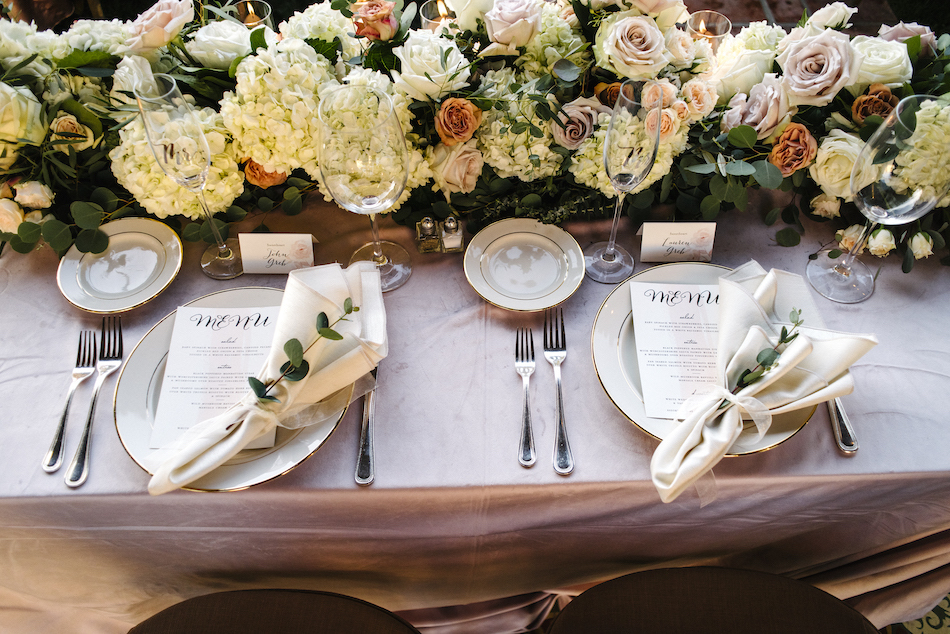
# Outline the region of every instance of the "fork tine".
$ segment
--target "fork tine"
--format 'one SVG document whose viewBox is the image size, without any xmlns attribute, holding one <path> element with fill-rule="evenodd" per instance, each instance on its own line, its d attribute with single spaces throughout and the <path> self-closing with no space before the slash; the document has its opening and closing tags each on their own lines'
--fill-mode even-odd
<svg viewBox="0 0 950 634">
<path fill-rule="evenodd" d="M 121 317 L 115 316 L 115 321 L 117 328 L 118 348 L 116 356 L 122 359 L 123 355 L 123 337 L 122 330 Z"/>
<path fill-rule="evenodd" d="M 566 348 L 566 337 L 564 321 L 563 312 L 563 308 L 559 308 L 560 335 L 558 348 Z"/>
<path fill-rule="evenodd" d="M 521 328 L 516 329 L 516 346 L 515 350 L 516 358 L 516 362 L 522 361 L 521 340 Z"/>
<path fill-rule="evenodd" d="M 533 331 L 528 329 L 528 334 L 530 338 L 530 356 L 529 360 L 533 362 L 535 360 L 535 356 L 533 340 Z"/>
<path fill-rule="evenodd" d="M 84 353 L 84 362 L 86 366 L 94 366 L 97 360 L 96 347 L 96 336 L 94 332 L 85 330 L 86 342 Z"/>
<path fill-rule="evenodd" d="M 549 338 L 549 319 L 550 309 L 544 311 L 544 319 L 543 342 L 543 346 L 546 351 L 550 347 Z"/>
</svg>

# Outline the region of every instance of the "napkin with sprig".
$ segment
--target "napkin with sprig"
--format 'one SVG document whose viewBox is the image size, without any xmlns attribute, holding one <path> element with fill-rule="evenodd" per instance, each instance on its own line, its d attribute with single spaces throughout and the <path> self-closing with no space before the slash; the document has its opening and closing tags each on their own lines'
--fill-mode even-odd
<svg viewBox="0 0 950 634">
<path fill-rule="evenodd" d="M 677 425 L 655 450 L 651 463 L 652 480 L 664 502 L 672 501 L 711 470 L 741 438 L 744 416 L 753 419 L 759 440 L 767 432 L 773 416 L 814 406 L 822 402 L 851 393 L 855 384 L 848 368 L 878 343 L 875 335 L 845 333 L 820 328 L 821 320 L 809 310 L 792 309 L 781 315 L 775 312 L 790 306 L 813 306 L 805 281 L 798 275 L 776 269 L 766 272 L 756 261 L 751 261 L 720 278 L 717 371 L 719 380 L 685 402 L 679 412 Z"/>
<path fill-rule="evenodd" d="M 153 475 L 149 484 L 149 493 L 157 495 L 183 487 L 209 473 L 244 449 L 250 442 L 278 426 L 297 428 L 319 423 L 339 414 L 340 410 L 364 392 L 353 387 L 386 356 L 388 349 L 385 314 L 379 272 L 373 263 L 361 262 L 344 269 L 337 263 L 292 271 L 289 275 L 276 323 L 274 340 L 267 359 L 257 376 L 249 378 L 250 391 L 226 412 L 197 424 L 171 444 L 150 454 L 143 464 Z"/>
</svg>

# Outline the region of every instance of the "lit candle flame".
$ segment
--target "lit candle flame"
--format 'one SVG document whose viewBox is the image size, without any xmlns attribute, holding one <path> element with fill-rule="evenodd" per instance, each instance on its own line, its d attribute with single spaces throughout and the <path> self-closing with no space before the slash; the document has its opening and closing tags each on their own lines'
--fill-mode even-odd
<svg viewBox="0 0 950 634">
<path fill-rule="evenodd" d="M 443 1 L 444 0 L 437 0 L 437 5 L 439 12 L 440 18 L 444 21 L 448 15 L 448 11 Z"/>
<path fill-rule="evenodd" d="M 253 3 L 248 2 L 244 5 L 247 9 L 248 13 L 243 19 L 243 23 L 247 26 L 255 26 L 262 21 L 259 16 L 255 13 Z"/>
<path fill-rule="evenodd" d="M 701 20 L 699 30 L 700 33 L 705 34 L 707 33 L 707 29 L 706 29 L 704 20 Z"/>
</svg>

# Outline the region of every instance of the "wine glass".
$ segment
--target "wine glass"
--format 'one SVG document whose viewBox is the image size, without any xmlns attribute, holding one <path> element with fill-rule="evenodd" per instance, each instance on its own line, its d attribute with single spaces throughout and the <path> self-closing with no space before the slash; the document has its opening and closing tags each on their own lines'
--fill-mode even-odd
<svg viewBox="0 0 950 634">
<path fill-rule="evenodd" d="M 869 221 L 862 234 L 847 253 L 837 258 L 830 258 L 830 249 L 821 251 L 816 259 L 810 260 L 806 268 L 806 275 L 813 287 L 826 298 L 841 303 L 856 303 L 866 300 L 874 291 L 874 275 L 867 266 L 855 258 L 879 225 L 901 225 L 920 218 L 930 211 L 950 190 L 950 171 L 946 160 L 947 147 L 933 141 L 935 131 L 941 133 L 950 117 L 950 103 L 925 95 L 912 95 L 901 100 L 859 152 L 850 176 L 850 187 L 856 206 Z"/>
<path fill-rule="evenodd" d="M 389 96 L 365 85 L 344 85 L 322 97 L 318 110 L 321 137 L 319 163 L 322 181 L 336 202 L 348 211 L 369 216 L 373 240 L 356 251 L 350 259 L 350 264 L 359 261 L 373 261 L 380 272 L 383 291 L 393 290 L 407 282 L 412 270 L 408 252 L 396 243 L 380 240 L 376 215 L 393 207 L 403 193 L 407 179 L 409 157 L 403 132 Z"/>
<path fill-rule="evenodd" d="M 618 195 L 609 240 L 592 244 L 584 250 L 586 273 L 593 280 L 605 283 L 621 282 L 632 274 L 634 266 L 633 256 L 624 249 L 616 245 L 616 236 L 620 217 L 626 195 L 637 187 L 649 174 L 654 164 L 659 144 L 662 98 L 658 99 L 649 104 L 641 103 L 642 95 L 645 84 L 628 80 L 621 85 L 618 97 L 613 109 L 604 145 L 604 163 L 607 175 Z"/>
<path fill-rule="evenodd" d="M 140 81 L 133 90 L 144 125 L 149 145 L 158 164 L 164 173 L 178 184 L 196 195 L 205 219 L 215 239 L 215 244 L 208 247 L 200 259 L 203 273 L 215 279 L 231 279 L 241 275 L 243 270 L 238 240 L 233 238 L 224 240 L 203 195 L 211 162 L 211 152 L 201 125 L 190 104 L 186 101 L 178 88 L 174 78 L 165 74 L 153 74 L 154 82 Z"/>
</svg>

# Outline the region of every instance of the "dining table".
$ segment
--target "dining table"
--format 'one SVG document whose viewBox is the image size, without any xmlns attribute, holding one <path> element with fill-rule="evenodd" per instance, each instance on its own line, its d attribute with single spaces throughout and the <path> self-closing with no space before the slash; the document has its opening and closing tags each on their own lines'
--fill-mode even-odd
<svg viewBox="0 0 950 634">
<path fill-rule="evenodd" d="M 855 391 L 842 399 L 861 447 L 854 455 L 839 452 L 825 407 L 818 407 L 800 431 L 768 451 L 725 458 L 715 468 L 715 500 L 689 492 L 663 504 L 651 479 L 650 459 L 659 442 L 628 419 L 606 393 L 592 357 L 592 328 L 603 303 L 618 286 L 585 280 L 563 303 L 567 356 L 562 366 L 564 419 L 576 467 L 569 475 L 556 474 L 552 462 L 556 429 L 554 376 L 540 354 L 543 313 L 508 310 L 483 300 L 466 278 L 462 253 L 418 253 L 413 229 L 384 219 L 381 234 L 411 250 L 413 271 L 407 284 L 384 295 L 389 348 L 377 371 L 374 482 L 366 487 L 354 483 L 362 410 L 356 400 L 318 451 L 281 476 L 240 491 L 148 493 L 149 474 L 129 456 L 116 430 L 114 399 L 119 372 L 105 381 L 92 433 L 88 480 L 78 489 L 65 486 L 62 469 L 50 475 L 40 466 L 62 411 L 81 329 L 100 330 L 101 316 L 70 305 L 57 286 L 58 255 L 47 247 L 23 255 L 4 249 L 0 266 L 0 631 L 13 634 L 53 631 L 117 634 L 176 602 L 216 591 L 263 588 L 322 590 L 356 597 L 396 612 L 425 632 L 514 633 L 538 626 L 557 600 L 565 601 L 593 584 L 638 570 L 703 565 L 759 570 L 803 580 L 848 602 L 878 626 L 921 617 L 950 592 L 950 269 L 931 256 L 904 275 L 899 256 L 861 256 L 878 273 L 876 292 L 863 304 L 835 304 L 811 292 L 827 328 L 876 335 L 880 343 L 852 367 Z M 761 215 L 777 203 L 763 193 L 743 212 L 733 210 L 717 218 L 712 263 L 733 268 L 749 261 L 803 275 L 808 258 L 833 239 L 829 223 L 805 219 L 800 245 L 781 247 Z M 284 288 L 287 275 L 246 275 L 223 282 L 200 273 L 200 245 L 185 242 L 179 275 L 156 298 L 121 314 L 127 357 L 158 322 L 182 305 L 219 290 L 243 287 Z M 271 231 L 313 234 L 316 263 L 342 262 L 371 236 L 368 220 L 311 196 L 299 215 L 251 215 L 230 231 L 252 231 L 264 223 Z M 519 464 L 523 382 L 514 367 L 518 328 L 533 329 L 539 360 L 529 388 L 538 461 L 530 469 Z M 77 389 L 66 431 L 67 462 L 78 442 L 93 382 Z M 576 220 L 562 225 L 582 246 L 605 238 L 610 221 Z M 641 238 L 624 218 L 617 239 L 638 257 Z M 636 272 L 656 266 L 636 260 Z"/>
</svg>

